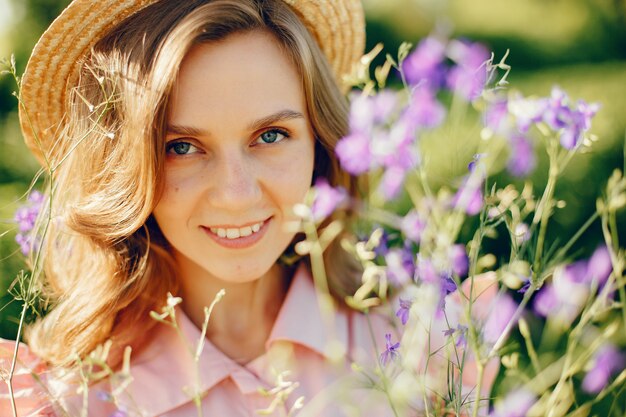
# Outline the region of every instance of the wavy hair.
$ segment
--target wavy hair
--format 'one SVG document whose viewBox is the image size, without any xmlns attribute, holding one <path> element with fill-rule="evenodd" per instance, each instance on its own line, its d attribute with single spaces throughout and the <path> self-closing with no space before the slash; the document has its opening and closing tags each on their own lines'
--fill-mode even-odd
<svg viewBox="0 0 626 417">
<path fill-rule="evenodd" d="M 159 198 L 163 176 L 164 142 L 169 97 L 181 62 L 192 45 L 203 42 L 216 42 L 236 32 L 259 30 L 271 32 L 301 75 L 310 121 L 316 138 L 314 177 L 326 177 L 332 185 L 342 185 L 356 197 L 355 182 L 340 169 L 334 151 L 336 143 L 347 132 L 348 106 L 337 85 L 328 63 L 315 41 L 291 8 L 282 0 L 197 0 L 182 2 L 160 1 L 131 16 L 103 37 L 94 48 L 84 64 L 78 85 L 73 88 L 65 126 L 53 150 L 52 159 L 62 163 L 53 175 L 54 190 L 50 196 L 52 212 L 41 254 L 43 260 L 45 283 L 43 290 L 52 307 L 47 315 L 28 327 L 26 338 L 33 351 L 52 364 L 69 366 L 77 356 L 82 358 L 109 338 L 117 349 L 111 361 L 117 364 L 121 347 L 129 345 L 138 350 L 147 340 L 149 331 L 155 322 L 149 318 L 149 312 L 164 306 L 166 293 L 176 291 L 175 268 L 168 246 L 151 214 Z M 333 295 L 340 300 L 353 289 L 358 267 L 336 242 L 326 253 L 327 274 Z"/>
</svg>

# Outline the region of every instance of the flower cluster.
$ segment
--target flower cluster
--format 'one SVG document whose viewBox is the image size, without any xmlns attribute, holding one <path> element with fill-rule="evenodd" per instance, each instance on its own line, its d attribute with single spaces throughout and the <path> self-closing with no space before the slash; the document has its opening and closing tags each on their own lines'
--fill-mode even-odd
<svg viewBox="0 0 626 417">
<path fill-rule="evenodd" d="M 29 195 L 27 203 L 17 209 L 13 220 L 17 223 L 18 231 L 15 238 L 20 247 L 22 254 L 28 256 L 35 248 L 38 241 L 33 234 L 37 217 L 44 203 L 44 195 L 37 191 L 34 191 Z"/>
<path fill-rule="evenodd" d="M 568 150 L 575 150 L 582 146 L 591 126 L 591 121 L 599 109 L 599 105 L 595 103 L 590 104 L 581 99 L 574 105 L 567 94 L 558 87 L 553 87 L 550 96 L 540 98 L 524 97 L 519 93 L 505 94 L 494 94 L 489 100 L 484 115 L 485 135 L 499 134 L 508 139 L 511 151 L 508 163 L 508 171 L 515 176 L 523 176 L 531 172 L 535 167 L 536 163 L 531 131 L 533 127 L 537 128 L 557 138 L 562 147 Z"/>
<path fill-rule="evenodd" d="M 380 190 L 387 199 L 395 198 L 400 190 L 407 172 L 416 168 L 419 163 L 419 155 L 414 147 L 417 129 L 429 127 L 413 116 L 409 110 L 399 111 L 401 106 L 400 98 L 396 93 L 389 91 L 373 97 L 361 96 L 354 99 L 350 115 L 350 134 L 345 137 L 337 144 L 336 151 L 343 168 L 352 174 L 357 175 L 378 168 L 384 168 L 384 173 Z M 413 99 L 421 101 L 422 105 L 431 105 L 433 111 L 438 111 L 439 107 L 432 96 L 427 93 L 427 97 L 417 93 Z M 433 120 L 428 114 L 422 120 Z"/>
<path fill-rule="evenodd" d="M 377 80 L 359 79 L 364 92 L 352 94 L 349 132 L 335 148 L 343 169 L 356 176 L 367 176 L 373 195 L 357 206 L 371 228 L 356 234 L 364 238 L 353 248 L 364 267 L 363 286 L 357 293 L 363 302 L 353 304 L 362 310 L 376 304 L 371 292 L 391 304 L 400 340 L 385 332 L 385 347 L 378 360 L 386 372 L 377 386 L 387 387 L 391 407 L 402 412 L 433 415 L 564 416 L 579 404 L 601 413 L 600 398 L 625 399 L 617 388 L 626 377 L 623 333 L 626 318 L 624 281 L 624 251 L 618 246 L 615 213 L 626 199 L 626 189 L 617 173 L 598 204 L 605 242 L 587 259 L 573 261 L 567 251 L 584 230 L 556 251 L 548 249 L 546 230 L 556 208 L 562 207 L 555 196 L 555 182 L 575 153 L 592 144 L 591 123 L 600 105 L 579 100 L 575 102 L 561 89 L 555 86 L 547 97 L 526 97 L 505 87 L 509 68 L 503 60 L 498 63 L 483 45 L 434 35 L 422 40 L 412 52 L 403 44 L 396 60 L 388 55 L 386 65 L 395 68 L 404 90 L 384 89 L 383 66 L 374 71 Z M 424 164 L 428 142 L 455 135 L 454 129 L 469 122 L 478 123 L 476 148 L 467 170 L 454 178 L 433 185 Z M 513 184 L 494 183 L 492 176 L 505 169 L 515 177 L 526 177 L 537 168 L 537 153 L 545 149 L 549 156 L 549 174 L 544 189 L 535 189 L 529 181 L 520 190 Z M 347 200 L 341 190 L 333 194 L 325 183 L 320 185 L 318 208 L 334 206 L 323 201 Z M 492 254 L 484 242 L 495 238 L 499 249 Z M 589 395 L 601 393 L 597 400 L 590 400 Z"/>
</svg>

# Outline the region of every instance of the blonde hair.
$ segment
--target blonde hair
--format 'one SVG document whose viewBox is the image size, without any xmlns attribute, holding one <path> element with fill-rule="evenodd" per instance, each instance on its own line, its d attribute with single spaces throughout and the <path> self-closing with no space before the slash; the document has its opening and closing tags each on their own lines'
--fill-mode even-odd
<svg viewBox="0 0 626 417">
<path fill-rule="evenodd" d="M 332 185 L 342 185 L 356 195 L 354 181 L 340 169 L 334 153 L 335 144 L 347 131 L 347 104 L 335 83 L 332 71 L 315 41 L 289 6 L 280 0 L 198 0 L 185 2 L 158 2 L 130 17 L 100 40 L 84 65 L 79 85 L 74 88 L 65 127 L 52 154 L 52 160 L 64 162 L 53 174 L 52 213 L 41 255 L 44 263 L 45 294 L 52 302 L 51 312 L 28 328 L 26 338 L 32 349 L 51 364 L 69 365 L 77 355 L 81 358 L 109 338 L 119 348 L 128 345 L 140 348 L 154 322 L 148 313 L 163 306 L 167 292 L 176 290 L 173 261 L 167 250 L 168 246 L 151 214 L 159 198 L 164 156 L 163 141 L 169 97 L 180 64 L 188 50 L 196 43 L 218 41 L 235 32 L 263 30 L 273 34 L 301 75 L 311 124 L 316 138 L 314 177 L 326 177 Z M 327 253 L 328 274 L 333 294 L 340 299 L 353 289 L 357 265 L 337 246 Z"/>
</svg>

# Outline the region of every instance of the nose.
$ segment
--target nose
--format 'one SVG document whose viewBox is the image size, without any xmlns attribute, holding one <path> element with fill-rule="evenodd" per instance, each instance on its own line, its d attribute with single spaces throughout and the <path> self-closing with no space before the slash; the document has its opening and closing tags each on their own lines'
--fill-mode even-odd
<svg viewBox="0 0 626 417">
<path fill-rule="evenodd" d="M 259 174 L 254 164 L 246 155 L 243 155 L 239 152 L 232 152 L 217 159 L 211 167 L 211 172 L 208 174 L 213 177 L 210 183 L 213 184 L 208 190 L 208 197 L 210 202 L 213 207 L 235 212 L 239 211 L 243 212 L 248 210 L 261 201 L 262 193 L 259 183 Z"/>
</svg>

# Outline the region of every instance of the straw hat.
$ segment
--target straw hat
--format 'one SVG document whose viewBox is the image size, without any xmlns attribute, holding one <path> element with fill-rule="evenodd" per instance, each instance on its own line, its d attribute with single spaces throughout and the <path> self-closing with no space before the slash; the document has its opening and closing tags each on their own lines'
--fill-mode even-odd
<svg viewBox="0 0 626 417">
<path fill-rule="evenodd" d="M 27 65 L 21 87 L 21 99 L 23 104 L 19 110 L 20 122 L 26 143 L 41 164 L 44 160 L 43 153 L 49 150 L 54 140 L 54 134 L 62 127 L 69 101 L 68 90 L 77 83 L 81 65 L 89 52 L 98 40 L 126 18 L 158 0 L 74 0 L 49 27 L 37 43 Z M 338 80 L 345 74 L 350 72 L 352 66 L 362 55 L 364 48 L 364 18 L 361 0 L 283 0 L 292 7 L 315 38 L 326 56 Z M 168 1 L 185 1 L 181 0 L 163 0 Z"/>
</svg>

